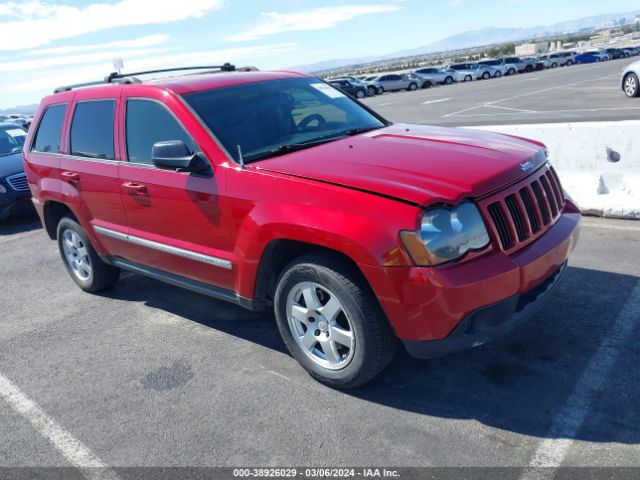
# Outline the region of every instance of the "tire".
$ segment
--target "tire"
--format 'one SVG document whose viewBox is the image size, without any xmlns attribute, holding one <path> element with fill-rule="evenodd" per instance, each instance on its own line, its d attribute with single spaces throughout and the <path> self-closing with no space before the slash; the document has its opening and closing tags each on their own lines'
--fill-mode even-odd
<svg viewBox="0 0 640 480">
<path fill-rule="evenodd" d="M 496 70 L 495 77 L 496 78 L 500 78 L 502 76 L 502 72 L 498 70 L 497 72 Z"/>
<path fill-rule="evenodd" d="M 378 95 L 382 95 L 383 94 L 385 90 L 384 91 L 384 87 L 380 86 L 379 88 L 378 86 L 377 93 Z"/>
<path fill-rule="evenodd" d="M 571 60 L 568 60 L 565 65 L 566 66 L 571 66 L 575 63 Z"/>
<path fill-rule="evenodd" d="M 354 388 L 367 383 L 383 370 L 392 360 L 397 348 L 397 341 L 376 299 L 358 270 L 340 258 L 330 254 L 322 252 L 303 255 L 289 264 L 279 278 L 274 299 L 274 307 L 277 324 L 282 338 L 290 353 L 313 378 L 333 388 Z M 336 312 L 329 321 L 321 314 L 330 303 L 334 307 L 331 311 Z M 318 306 L 314 309 L 307 308 L 307 298 Z M 325 356 L 324 347 L 331 353 Z M 349 348 L 342 342 L 349 342 Z M 298 312 L 297 316 L 293 315 L 294 310 Z M 303 342 L 309 345 L 305 349 Z"/>
<path fill-rule="evenodd" d="M 358 99 L 362 99 L 362 98 L 366 97 L 366 93 L 365 90 L 361 89 L 357 89 L 355 93 L 355 97 Z"/>
<path fill-rule="evenodd" d="M 367 87 L 368 95 L 371 96 L 375 96 L 377 93 L 377 91 L 375 87 L 373 86 L 369 86 Z"/>
<path fill-rule="evenodd" d="M 416 83 L 412 82 L 413 83 L 410 83 L 407 89 L 409 91 L 415 91 L 418 87 Z"/>
<path fill-rule="evenodd" d="M 515 68 L 511 68 L 507 71 L 507 75 L 510 76 L 515 75 L 517 71 L 516 70 Z"/>
<path fill-rule="evenodd" d="M 86 233 L 72 216 L 65 216 L 59 222 L 57 228 L 57 238 L 59 250 L 64 264 L 70 276 L 79 287 L 86 292 L 94 293 L 113 286 L 118 280 L 121 270 L 106 263 L 97 255 Z"/>
<path fill-rule="evenodd" d="M 464 78 L 464 82 L 469 82 L 473 80 L 473 77 L 470 75 L 466 75 Z"/>
<path fill-rule="evenodd" d="M 444 81 L 444 84 L 449 85 L 450 85 L 454 82 L 453 77 L 449 76 L 447 76 Z"/>
<path fill-rule="evenodd" d="M 422 85 L 422 89 L 426 89 L 431 88 L 432 85 L 430 81 L 425 81 Z"/>
<path fill-rule="evenodd" d="M 485 80 L 490 78 L 491 76 L 492 75 L 488 72 L 484 72 L 482 76 L 482 79 L 486 79 Z"/>
<path fill-rule="evenodd" d="M 551 68 L 557 68 L 558 66 L 558 64 L 554 62 L 554 63 L 551 64 Z"/>
<path fill-rule="evenodd" d="M 525 68 L 525 72 L 528 73 L 529 73 L 533 72 L 534 68 L 532 65 L 527 65 Z"/>
<path fill-rule="evenodd" d="M 623 88 L 624 92 L 627 96 L 631 98 L 640 96 L 640 83 L 637 75 L 630 73 L 625 76 L 623 83 Z"/>
</svg>

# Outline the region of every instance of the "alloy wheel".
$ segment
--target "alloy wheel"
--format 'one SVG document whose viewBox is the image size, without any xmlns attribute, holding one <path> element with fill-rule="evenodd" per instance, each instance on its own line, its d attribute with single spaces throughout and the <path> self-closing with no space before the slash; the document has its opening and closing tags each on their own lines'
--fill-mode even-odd
<svg viewBox="0 0 640 480">
<path fill-rule="evenodd" d="M 91 275 L 92 267 L 87 247 L 80 236 L 75 231 L 68 229 L 63 232 L 63 239 L 62 243 L 64 255 L 68 265 L 75 276 L 82 281 L 88 280 Z"/>
<path fill-rule="evenodd" d="M 352 323 L 339 299 L 325 287 L 313 282 L 302 282 L 295 285 L 289 292 L 286 303 L 286 310 L 290 332 L 298 348 L 314 363 L 326 369 L 333 370 L 338 370 L 347 366 L 353 357 L 356 346 Z"/>
<path fill-rule="evenodd" d="M 637 78 L 633 75 L 628 75 L 625 80 L 624 85 L 624 90 L 626 95 L 630 97 L 636 96 L 638 92 L 638 82 Z"/>
</svg>

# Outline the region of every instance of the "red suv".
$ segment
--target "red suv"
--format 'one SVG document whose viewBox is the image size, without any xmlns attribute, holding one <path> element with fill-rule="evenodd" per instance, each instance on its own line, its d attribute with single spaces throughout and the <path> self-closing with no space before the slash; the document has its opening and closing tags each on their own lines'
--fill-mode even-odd
<svg viewBox="0 0 640 480">
<path fill-rule="evenodd" d="M 480 345 L 505 332 L 535 313 L 558 281 L 577 239 L 580 212 L 564 192 L 541 143 L 492 133 L 412 125 L 394 125 L 323 81 L 299 73 L 236 71 L 227 64 L 219 70 L 141 81 L 138 76 L 111 75 L 98 85 L 64 86 L 42 101 L 24 148 L 26 171 L 36 208 L 49 236 L 57 240 L 64 263 L 72 279 L 87 293 L 113 286 L 122 268 L 255 310 L 273 306 L 280 334 L 292 355 L 313 377 L 333 387 L 354 387 L 369 381 L 391 361 L 399 338 L 413 357 L 428 358 Z"/>
</svg>

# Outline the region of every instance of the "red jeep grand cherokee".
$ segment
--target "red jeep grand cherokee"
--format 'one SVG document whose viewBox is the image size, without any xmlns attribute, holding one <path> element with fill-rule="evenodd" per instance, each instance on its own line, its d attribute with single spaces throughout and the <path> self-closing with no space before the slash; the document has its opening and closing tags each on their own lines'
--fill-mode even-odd
<svg viewBox="0 0 640 480">
<path fill-rule="evenodd" d="M 145 81 L 113 74 L 100 84 L 63 87 L 42 101 L 25 146 L 26 173 L 38 212 L 49 236 L 56 240 L 70 277 L 85 291 L 95 292 L 114 285 L 122 268 L 255 310 L 273 305 L 280 334 L 292 355 L 315 379 L 335 387 L 354 387 L 369 381 L 391 361 L 399 338 L 413 357 L 428 358 L 483 344 L 536 313 L 558 280 L 577 239 L 580 211 L 564 194 L 542 143 L 498 134 L 414 125 L 394 125 L 324 82 L 299 73 L 236 71 L 228 63 L 219 70 Z"/>
</svg>

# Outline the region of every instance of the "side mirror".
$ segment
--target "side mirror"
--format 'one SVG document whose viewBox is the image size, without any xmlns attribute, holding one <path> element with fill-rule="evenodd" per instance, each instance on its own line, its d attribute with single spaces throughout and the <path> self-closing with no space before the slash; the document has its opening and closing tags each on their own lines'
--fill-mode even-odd
<svg viewBox="0 0 640 480">
<path fill-rule="evenodd" d="M 165 141 L 155 143 L 152 148 L 152 159 L 154 166 L 160 169 L 171 170 L 182 172 L 205 173 L 210 173 L 211 171 L 209 164 L 200 153 L 192 154 L 183 141 L 177 140 Z"/>
</svg>

